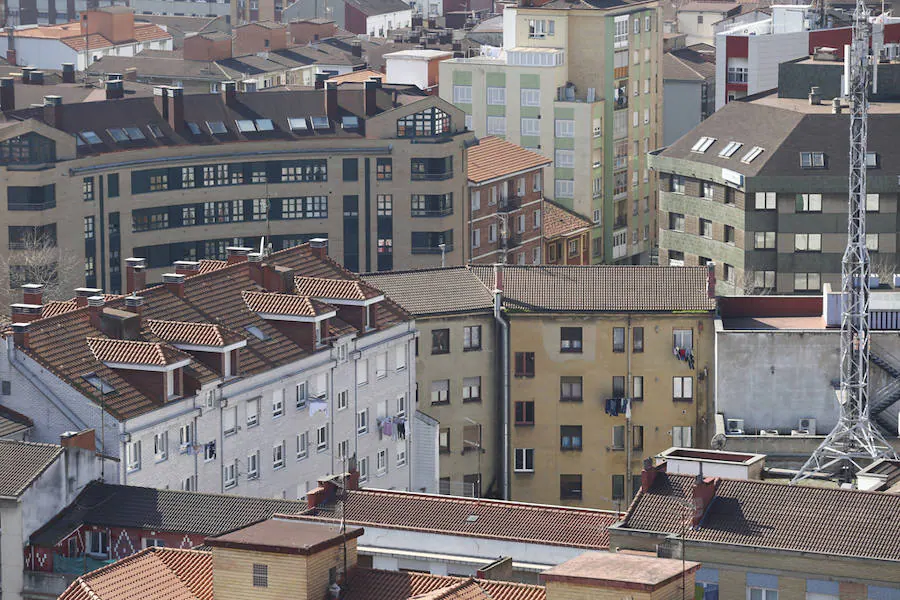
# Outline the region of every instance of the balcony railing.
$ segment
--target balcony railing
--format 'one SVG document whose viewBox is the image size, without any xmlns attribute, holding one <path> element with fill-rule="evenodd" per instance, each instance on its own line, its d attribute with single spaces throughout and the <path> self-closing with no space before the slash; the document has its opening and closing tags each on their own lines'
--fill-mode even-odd
<svg viewBox="0 0 900 600">
<path fill-rule="evenodd" d="M 449 216 L 453 214 L 453 208 L 445 208 L 447 209 L 431 210 L 412 210 L 411 215 L 413 217 L 440 217 Z"/>
<path fill-rule="evenodd" d="M 614 229 L 621 229 L 627 227 L 627 216 L 620 216 L 615 219 L 613 226 Z"/>
<path fill-rule="evenodd" d="M 39 203 L 19 202 L 8 202 L 8 210 L 13 211 L 35 211 L 51 209 L 56 207 L 56 202 L 54 200 Z"/>
<path fill-rule="evenodd" d="M 441 248 L 434 246 L 413 246 L 411 250 L 413 254 L 439 254 L 442 252 Z M 444 250 L 446 252 L 453 252 L 453 243 L 446 243 Z"/>
<path fill-rule="evenodd" d="M 411 180 L 416 181 L 440 181 L 450 179 L 454 176 L 453 169 L 441 172 L 413 172 L 411 175 Z"/>
<path fill-rule="evenodd" d="M 518 196 L 508 196 L 510 197 L 500 199 L 497 206 L 497 211 L 502 213 L 514 211 L 519 209 L 521 205 L 521 198 Z"/>
</svg>

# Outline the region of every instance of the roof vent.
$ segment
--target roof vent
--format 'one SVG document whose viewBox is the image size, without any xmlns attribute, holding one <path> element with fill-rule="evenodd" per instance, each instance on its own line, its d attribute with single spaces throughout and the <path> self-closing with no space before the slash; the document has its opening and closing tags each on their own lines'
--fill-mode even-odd
<svg viewBox="0 0 900 600">
<path fill-rule="evenodd" d="M 87 302 L 88 306 L 93 307 L 103 307 L 105 304 L 105 297 L 100 295 L 97 295 L 88 297 Z"/>
<path fill-rule="evenodd" d="M 820 88 L 817 86 L 812 86 L 810 90 L 809 97 L 809 105 L 821 105 L 821 101 Z"/>
<path fill-rule="evenodd" d="M 125 306 L 131 308 L 135 308 L 143 306 L 144 302 L 144 298 L 141 296 L 137 296 L 133 295 L 125 297 Z"/>
<path fill-rule="evenodd" d="M 832 101 L 832 114 L 841 114 L 842 111 L 841 102 L 840 98 L 834 98 Z"/>
<path fill-rule="evenodd" d="M 181 274 L 170 273 L 162 274 L 162 279 L 163 283 L 171 283 L 175 284 L 184 282 L 185 276 Z"/>
</svg>

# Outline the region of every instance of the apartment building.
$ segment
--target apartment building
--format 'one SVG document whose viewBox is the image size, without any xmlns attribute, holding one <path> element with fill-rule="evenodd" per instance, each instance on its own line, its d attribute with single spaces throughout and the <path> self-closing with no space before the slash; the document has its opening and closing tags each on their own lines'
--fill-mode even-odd
<svg viewBox="0 0 900 600">
<path fill-rule="evenodd" d="M 461 240 L 466 230 L 465 211 L 458 206 L 466 196 L 465 149 L 474 134 L 465 132 L 461 111 L 437 97 L 424 97 L 404 104 L 373 80 L 356 87 L 329 85 L 319 90 L 236 93 L 234 82 L 225 82 L 219 94 L 184 95 L 180 88 L 157 87 L 152 98 L 124 98 L 73 105 L 49 96 L 43 106 L 6 112 L 0 143 L 0 185 L 8 200 L 0 208 L 7 238 L 3 251 L 9 255 L 14 285 L 28 283 L 17 276 L 18 253 L 29 250 L 29 240 L 36 237 L 84 262 L 84 285 L 121 293 L 125 256 L 145 257 L 151 277 L 157 277 L 177 260 L 224 259 L 227 246 L 267 246 L 277 251 L 318 237 L 330 239 L 330 255 L 351 270 L 372 271 L 463 263 L 469 253 Z"/>
<path fill-rule="evenodd" d="M 231 248 L 229 261 L 178 262 L 160 286 L 144 288 L 144 259 L 129 259 L 127 297 L 101 294 L 99 290 L 81 288 L 73 301 L 43 303 L 39 286 L 27 286 L 24 302 L 13 306 L 13 334 L 4 345 L 0 370 L 14 392 L 2 403 L 34 419 L 34 440 L 46 440 L 71 429 L 98 428 L 98 450 L 121 460 L 114 467 L 122 484 L 281 498 L 303 498 L 319 477 L 355 466 L 368 484 L 407 490 L 414 485 L 410 467 L 415 373 L 413 320 L 397 305 L 326 257 L 323 239 L 311 246 L 305 245 L 262 257 L 246 248 Z"/>
<path fill-rule="evenodd" d="M 656 240 L 655 187 L 645 158 L 648 151 L 662 142 L 662 40 L 658 3 L 652 0 L 615 3 L 530 0 L 503 11 L 503 48 L 484 51 L 481 56 L 443 61 L 440 66 L 440 96 L 465 111 L 466 125 L 480 137 L 495 135 L 553 159 L 553 164 L 544 168 L 545 196 L 593 221 L 591 262 L 647 263 Z"/>
<path fill-rule="evenodd" d="M 723 294 L 768 293 L 816 293 L 828 282 L 836 289 L 841 287 L 841 262 L 847 239 L 847 178 L 849 170 L 849 114 L 834 114 L 831 105 L 811 104 L 805 99 L 781 98 L 774 92 L 745 101 L 730 103 L 672 145 L 651 155 L 651 165 L 660 175 L 660 264 L 695 265 L 714 262 L 719 288 Z M 897 256 L 897 174 L 892 132 L 897 126 L 900 103 L 875 103 L 870 111 L 867 162 L 867 241 L 873 273 L 888 277 L 895 271 Z"/>
<path fill-rule="evenodd" d="M 741 598 L 783 600 L 835 599 L 839 600 L 892 599 L 900 595 L 900 551 L 897 544 L 900 532 L 893 516 L 900 507 L 898 494 L 786 484 L 768 481 L 703 476 L 666 472 L 668 463 L 647 465 L 642 473 L 641 490 L 622 521 L 609 528 L 611 546 L 697 561 L 704 565 L 696 572 L 696 597 L 711 600 Z"/>
</svg>

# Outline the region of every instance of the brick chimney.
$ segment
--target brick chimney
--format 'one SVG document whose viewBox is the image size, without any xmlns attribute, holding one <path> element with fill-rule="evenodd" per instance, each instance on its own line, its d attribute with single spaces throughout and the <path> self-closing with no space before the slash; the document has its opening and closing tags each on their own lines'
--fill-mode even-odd
<svg viewBox="0 0 900 600">
<path fill-rule="evenodd" d="M 166 288 L 173 294 L 180 298 L 184 297 L 185 276 L 183 274 L 167 273 L 162 275 L 162 280 Z"/>
<path fill-rule="evenodd" d="M 186 276 L 191 276 L 199 273 L 200 263 L 197 261 L 189 261 L 184 260 L 180 261 L 175 261 L 173 264 L 176 274 Z"/>
<path fill-rule="evenodd" d="M 6 27 L 5 30 L 7 38 L 8 38 L 6 59 L 9 64 L 13 66 L 17 66 L 17 54 L 15 46 L 15 27 Z"/>
<path fill-rule="evenodd" d="M 377 90 L 379 86 L 379 80 L 375 78 L 370 78 L 369 80 L 364 82 L 364 111 L 367 116 L 372 116 L 376 114 L 378 109 L 376 101 L 377 95 Z"/>
<path fill-rule="evenodd" d="M 97 450 L 95 429 L 88 429 L 78 432 L 65 432 L 60 437 L 60 445 L 65 448 L 79 448 L 93 452 Z"/>
<path fill-rule="evenodd" d="M 34 284 L 31 283 L 22 285 L 23 293 L 23 304 L 42 305 L 42 296 L 44 289 L 44 285 L 40 284 Z"/>
<path fill-rule="evenodd" d="M 62 83 L 75 83 L 75 67 L 74 63 L 62 63 Z"/>
<path fill-rule="evenodd" d="M 653 485 L 657 476 L 661 473 L 665 473 L 667 469 L 666 462 L 654 467 L 651 458 L 646 458 L 643 462 L 643 469 L 641 473 L 641 490 L 647 492 Z"/>
<path fill-rule="evenodd" d="M 40 318 L 42 313 L 42 306 L 22 303 L 14 303 L 10 307 L 12 313 L 11 317 L 13 323 L 29 323 Z"/>
<path fill-rule="evenodd" d="M 153 88 L 154 104 L 159 114 L 162 118 L 167 120 L 169 112 L 168 109 L 168 104 L 169 86 L 158 86 Z"/>
<path fill-rule="evenodd" d="M 126 292 L 132 294 L 137 291 L 146 288 L 146 259 L 131 257 L 126 259 Z"/>
<path fill-rule="evenodd" d="M 263 255 L 258 252 L 252 252 L 248 254 L 249 270 L 249 274 L 255 283 L 261 287 L 264 287 L 265 271 L 265 266 L 263 262 Z"/>
<path fill-rule="evenodd" d="M 98 330 L 103 330 L 102 323 L 102 314 L 105 303 L 105 298 L 101 295 L 95 295 L 87 298 L 88 309 L 91 326 Z"/>
<path fill-rule="evenodd" d="M 692 498 L 694 506 L 694 512 L 692 518 L 692 527 L 699 527 L 709 507 L 715 499 L 715 494 L 718 483 L 718 478 L 705 478 L 701 475 L 697 475 L 694 484 L 692 491 Z"/>
<path fill-rule="evenodd" d="M 144 303 L 144 299 L 142 296 L 132 295 L 134 294 L 125 297 L 125 307 L 127 311 L 138 315 L 142 315 Z"/>
<path fill-rule="evenodd" d="M 236 96 L 237 90 L 237 83 L 234 81 L 224 81 L 222 84 L 222 94 L 225 104 L 230 107 L 237 104 Z"/>
<path fill-rule="evenodd" d="M 96 288 L 76 288 L 75 291 L 76 296 L 75 300 L 78 307 L 83 307 L 88 305 L 88 297 L 95 296 L 102 294 L 102 289 Z"/>
<path fill-rule="evenodd" d="M 0 112 L 10 111 L 15 109 L 15 80 L 11 77 L 0 78 Z"/>
<path fill-rule="evenodd" d="M 44 96 L 43 113 L 44 121 L 47 125 L 61 130 L 63 123 L 63 105 L 62 97 L 57 95 Z"/>
<path fill-rule="evenodd" d="M 338 109 L 338 86 L 337 82 L 330 81 L 326 81 L 324 85 L 325 89 L 324 95 L 325 99 L 325 112 L 326 116 L 330 121 L 335 122 L 339 120 Z"/>
<path fill-rule="evenodd" d="M 226 247 L 227 259 L 227 264 L 233 264 L 248 261 L 248 255 L 252 252 L 252 248 L 232 246 L 234 247 Z"/>
<path fill-rule="evenodd" d="M 328 244 L 327 238 L 314 238 L 309 241 L 309 246 L 314 256 L 323 260 L 327 258 Z"/>
<path fill-rule="evenodd" d="M 707 292 L 708 298 L 714 299 L 716 296 L 716 286 L 715 263 L 711 261 L 707 262 Z"/>
<path fill-rule="evenodd" d="M 13 322 L 11 326 L 13 333 L 13 340 L 15 345 L 22 348 L 27 349 L 29 348 L 29 323 L 17 323 Z"/>
<path fill-rule="evenodd" d="M 184 129 L 184 89 L 170 86 L 169 91 L 169 102 L 168 121 L 171 128 L 180 134 Z"/>
</svg>

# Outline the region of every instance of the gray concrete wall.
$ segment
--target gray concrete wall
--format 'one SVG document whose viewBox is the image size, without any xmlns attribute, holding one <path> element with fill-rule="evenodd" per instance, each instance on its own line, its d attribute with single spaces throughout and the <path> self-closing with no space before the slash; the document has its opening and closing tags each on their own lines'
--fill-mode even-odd
<svg viewBox="0 0 900 600">
<path fill-rule="evenodd" d="M 702 82 L 693 82 L 669 80 L 664 80 L 663 127 L 664 125 L 663 145 L 667 146 L 673 143 L 690 131 L 700 123 L 702 110 L 701 92 Z"/>
<path fill-rule="evenodd" d="M 841 96 L 841 79 L 843 75 L 843 62 L 800 63 L 793 61 L 779 64 L 779 97 L 807 99 L 812 86 L 818 86 L 823 103 L 829 103 L 833 98 Z M 900 63 L 878 63 L 878 94 L 870 94 L 870 101 L 897 101 L 900 97 Z"/>
<path fill-rule="evenodd" d="M 286 23 L 295 20 L 303 18 L 311 18 L 320 17 L 334 20 L 339 28 L 344 28 L 345 24 L 345 3 L 341 0 L 299 0 L 285 7 L 282 13 L 282 22 Z"/>
</svg>

